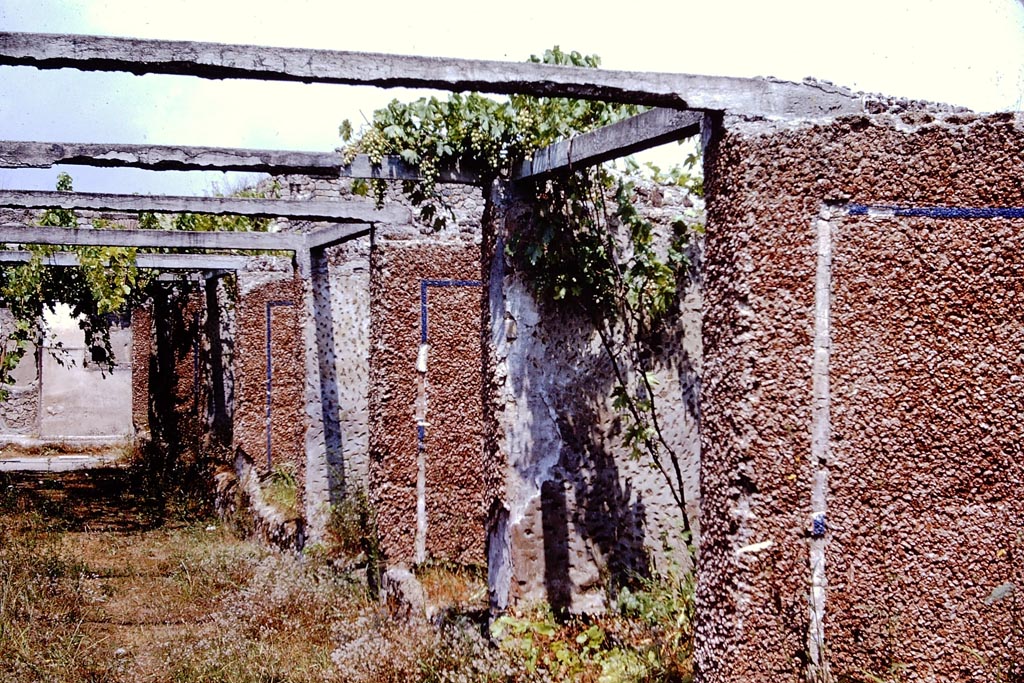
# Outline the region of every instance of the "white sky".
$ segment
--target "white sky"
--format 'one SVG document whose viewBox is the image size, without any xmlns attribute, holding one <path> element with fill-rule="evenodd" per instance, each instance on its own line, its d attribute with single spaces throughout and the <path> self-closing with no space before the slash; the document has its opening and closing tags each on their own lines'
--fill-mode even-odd
<svg viewBox="0 0 1024 683">
<path fill-rule="evenodd" d="M 1020 0 L 865 0 L 839 3 L 832 0 L 737 0 L 616 3 L 534 0 L 508 2 L 396 0 L 357 3 L 335 0 L 0 0 L 0 30 L 97 34 L 494 59 L 518 61 L 555 44 L 601 56 L 607 68 L 748 76 L 769 75 L 797 81 L 809 75 L 860 90 L 963 104 L 980 111 L 1020 109 L 1024 100 L 1024 6 Z M 185 77 L 87 73 L 0 67 L 0 139 L 70 142 L 111 142 L 330 150 L 338 144 L 337 126 L 344 117 L 357 122 L 393 97 L 409 98 L 414 92 L 338 86 L 203 80 Z M 79 191 L 204 193 L 213 181 L 208 174 L 158 174 L 135 170 L 70 168 Z M 0 188 L 52 190 L 57 171 L 0 171 Z"/>
</svg>

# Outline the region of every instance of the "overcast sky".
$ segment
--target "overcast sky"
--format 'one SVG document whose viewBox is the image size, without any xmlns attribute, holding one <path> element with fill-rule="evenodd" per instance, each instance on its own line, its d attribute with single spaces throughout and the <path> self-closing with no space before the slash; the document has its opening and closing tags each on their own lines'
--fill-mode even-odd
<svg viewBox="0 0 1024 683">
<path fill-rule="evenodd" d="M 963 104 L 980 111 L 1020 109 L 1024 100 L 1024 7 L 1019 0 L 867 0 L 840 3 L 827 0 L 734 0 L 627 3 L 520 0 L 508 2 L 397 0 L 352 3 L 341 0 L 159 0 L 0 0 L 0 30 L 94 34 L 511 60 L 518 61 L 555 44 L 600 55 L 608 68 L 747 76 L 770 75 L 794 81 L 811 75 L 859 90 Z M 339 86 L 201 80 L 187 77 L 87 73 L 0 67 L 0 139 L 68 142 L 113 142 L 329 150 L 338 145 L 337 126 L 344 117 L 357 121 L 393 97 L 406 98 L 419 93 Z M 129 170 L 73 168 L 77 189 L 89 191 L 203 193 L 211 186 L 211 174 L 159 174 Z M 57 171 L 0 171 L 0 189 L 52 189 Z"/>
</svg>

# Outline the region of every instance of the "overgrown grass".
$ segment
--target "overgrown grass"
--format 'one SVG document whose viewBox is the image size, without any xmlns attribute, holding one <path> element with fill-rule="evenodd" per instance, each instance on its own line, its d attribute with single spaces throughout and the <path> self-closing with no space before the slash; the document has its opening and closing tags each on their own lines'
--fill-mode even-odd
<svg viewBox="0 0 1024 683">
<path fill-rule="evenodd" d="M 634 590 L 620 591 L 617 609 L 602 618 L 558 621 L 545 609 L 503 617 L 488 628 L 484 574 L 479 570 L 434 565 L 418 570 L 435 618 L 409 622 L 393 619 L 371 594 L 363 565 L 341 572 L 327 553 L 298 555 L 277 552 L 232 535 L 227 526 L 209 518 L 141 512 L 123 470 L 106 474 L 44 475 L 0 475 L 0 680 L 21 683 L 44 681 L 76 683 L 122 682 L 183 683 L 441 682 L 616 681 L 685 681 L 689 678 L 691 587 L 687 581 L 640 581 Z M 359 502 L 339 513 L 337 540 L 349 553 L 365 555 L 372 516 Z"/>
</svg>

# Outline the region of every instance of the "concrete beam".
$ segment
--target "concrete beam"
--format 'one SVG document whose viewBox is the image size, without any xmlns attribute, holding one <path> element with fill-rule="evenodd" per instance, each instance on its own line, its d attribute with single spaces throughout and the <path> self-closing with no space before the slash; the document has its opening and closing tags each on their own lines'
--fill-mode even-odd
<svg viewBox="0 0 1024 683">
<path fill-rule="evenodd" d="M 378 209 L 371 200 L 341 202 L 220 197 L 189 197 L 175 196 L 102 194 L 70 192 L 0 190 L 0 207 L 39 209 L 79 209 L 101 211 L 132 212 L 147 211 L 159 213 L 193 213 L 217 215 L 237 215 L 261 218 L 282 217 L 301 220 L 329 221 L 344 223 L 369 223 L 378 222 L 402 224 L 411 220 L 411 210 L 394 204 Z"/>
<path fill-rule="evenodd" d="M 306 247 L 301 233 L 221 232 L 201 232 L 158 230 L 138 230 L 44 227 L 40 227 L 19 223 L 0 224 L 0 243 L 13 244 L 39 244 L 81 246 L 107 246 L 149 248 L 210 249 L 230 249 L 276 251 L 301 251 Z"/>
<path fill-rule="evenodd" d="M 305 234 L 306 248 L 310 250 L 324 248 L 370 234 L 371 227 L 367 225 L 336 224 L 316 229 Z"/>
<path fill-rule="evenodd" d="M 682 111 L 660 108 L 651 110 L 590 132 L 551 145 L 535 152 L 530 159 L 523 161 L 513 173 L 513 180 L 537 179 L 568 170 L 587 167 L 667 143 L 676 141 L 699 134 L 703 113 L 695 111 Z"/>
<path fill-rule="evenodd" d="M 344 160 L 340 152 L 310 152 L 230 148 L 97 143 L 37 142 L 32 141 L 0 141 L 0 168 L 47 168 L 59 164 L 99 167 L 128 167 L 158 170 L 190 171 L 194 170 L 255 172 L 276 175 L 295 174 L 324 177 L 377 178 L 399 180 L 414 180 L 420 177 L 418 171 L 396 156 L 385 157 L 379 165 L 373 164 L 367 155 L 357 155 L 349 164 L 343 165 Z M 479 182 L 477 174 L 471 168 L 456 167 L 440 170 L 440 181 L 446 183 L 475 184 Z"/>
<path fill-rule="evenodd" d="M 245 256 L 218 254 L 144 254 L 136 254 L 135 265 L 140 268 L 167 270 L 212 271 L 227 271 L 243 269 L 252 258 Z M 43 258 L 43 263 L 48 266 L 68 267 L 80 265 L 79 256 L 72 252 L 57 252 Z M 32 254 L 23 250 L 2 250 L 0 254 L 0 263 L 24 263 L 31 260 Z"/>
<path fill-rule="evenodd" d="M 419 180 L 422 176 L 416 168 L 408 164 L 398 156 L 394 155 L 384 157 L 380 164 L 373 164 L 368 155 L 357 155 L 349 164 L 340 168 L 340 177 L 392 180 Z M 438 168 L 438 181 L 442 183 L 477 185 L 481 183 L 480 170 L 473 168 L 462 161 L 457 161 L 453 166 Z"/>
<path fill-rule="evenodd" d="M 338 51 L 75 35 L 0 32 L 0 64 L 52 69 L 75 68 L 83 70 L 186 75 L 215 79 L 229 78 L 421 88 L 590 99 L 678 108 L 789 117 L 819 117 L 863 112 L 862 99 L 837 88 L 772 80 L 579 68 L 520 62 L 504 62 Z"/>
</svg>

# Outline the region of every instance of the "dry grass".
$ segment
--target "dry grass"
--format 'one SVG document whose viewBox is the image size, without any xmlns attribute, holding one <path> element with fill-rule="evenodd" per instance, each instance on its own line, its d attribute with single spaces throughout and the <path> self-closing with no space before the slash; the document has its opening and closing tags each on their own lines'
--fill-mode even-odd
<svg viewBox="0 0 1024 683">
<path fill-rule="evenodd" d="M 556 623 L 546 612 L 504 619 L 500 642 L 487 637 L 485 579 L 480 571 L 436 566 L 421 569 L 419 575 L 436 616 L 432 622 L 393 621 L 370 596 L 363 567 L 350 574 L 333 569 L 329 557 L 282 554 L 232 535 L 225 526 L 206 518 L 167 513 L 195 508 L 145 494 L 126 470 L 113 469 L 61 474 L 0 474 L 0 680 L 13 683 L 45 682 L 266 683 L 449 681 L 456 682 L 687 680 L 686 635 L 673 596 L 641 592 L 623 608 L 624 615 L 593 622 Z"/>
</svg>

